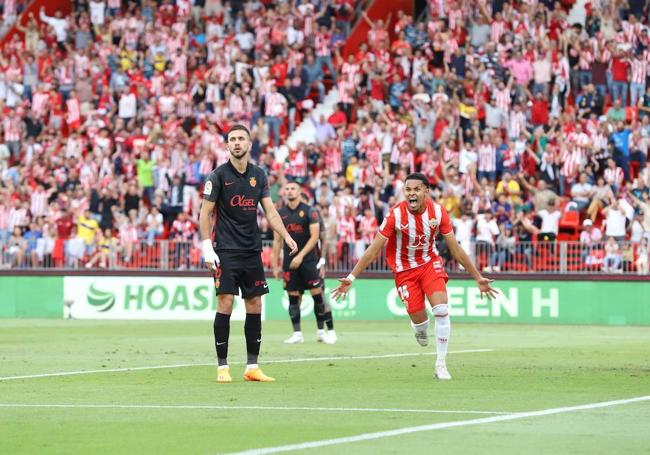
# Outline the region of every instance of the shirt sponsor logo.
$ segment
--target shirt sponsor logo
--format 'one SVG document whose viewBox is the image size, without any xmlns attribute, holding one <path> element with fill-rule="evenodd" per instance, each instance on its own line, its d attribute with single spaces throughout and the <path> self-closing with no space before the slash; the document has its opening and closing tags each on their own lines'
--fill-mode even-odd
<svg viewBox="0 0 650 455">
<path fill-rule="evenodd" d="M 416 235 L 414 238 L 413 243 L 408 247 L 416 248 L 425 246 L 427 238 L 427 236 L 423 234 L 424 235 Z"/>
<path fill-rule="evenodd" d="M 207 181 L 204 187 L 204 189 L 203 194 L 207 196 L 211 195 L 212 191 L 212 183 L 211 181 Z"/>
<path fill-rule="evenodd" d="M 303 231 L 303 226 L 300 224 L 295 223 L 291 223 L 287 225 L 286 228 L 289 233 L 302 233 Z"/>
<path fill-rule="evenodd" d="M 256 207 L 255 199 L 251 198 L 246 198 L 242 195 L 237 195 L 233 196 L 230 201 L 230 206 L 233 207 L 242 207 L 246 208 L 251 207 Z"/>
</svg>

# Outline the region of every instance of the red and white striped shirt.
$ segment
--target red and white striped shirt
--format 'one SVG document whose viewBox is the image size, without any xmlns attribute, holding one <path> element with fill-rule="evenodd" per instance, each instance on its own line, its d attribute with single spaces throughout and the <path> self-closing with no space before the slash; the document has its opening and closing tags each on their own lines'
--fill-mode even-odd
<svg viewBox="0 0 650 455">
<path fill-rule="evenodd" d="M 315 52 L 316 56 L 323 57 L 331 56 L 331 52 L 330 39 L 331 37 L 329 33 L 321 33 L 319 32 L 315 34 Z"/>
<path fill-rule="evenodd" d="M 507 87 L 502 90 L 496 89 L 493 92 L 493 96 L 495 100 L 495 106 L 507 112 L 510 110 L 511 99 L 510 91 Z"/>
<path fill-rule="evenodd" d="M 48 196 L 45 191 L 34 191 L 31 195 L 30 213 L 35 217 L 45 216 L 47 208 L 47 202 Z"/>
<path fill-rule="evenodd" d="M 4 140 L 10 142 L 19 142 L 21 138 L 21 131 L 22 121 L 19 117 L 15 116 L 13 117 L 5 117 L 3 120 L 4 136 Z"/>
<path fill-rule="evenodd" d="M 335 173 L 339 173 L 343 171 L 342 166 L 342 154 L 340 149 L 340 145 L 336 145 L 338 146 L 328 147 L 325 151 L 325 164 L 327 168 L 331 172 Z"/>
<path fill-rule="evenodd" d="M 449 29 L 453 31 L 458 27 L 463 27 L 463 13 L 462 9 L 454 9 L 449 12 L 448 19 L 448 25 Z"/>
<path fill-rule="evenodd" d="M 526 118 L 524 113 L 522 111 L 518 112 L 512 112 L 509 119 L 509 134 L 510 138 L 515 138 L 519 136 L 521 132 L 525 130 L 526 126 Z"/>
<path fill-rule="evenodd" d="M 9 209 L 3 205 L 0 205 L 0 230 L 8 230 L 9 214 Z"/>
<path fill-rule="evenodd" d="M 376 233 L 377 225 L 377 219 L 373 216 L 368 217 L 364 216 L 359 220 L 359 227 L 360 237 L 362 241 L 366 244 L 370 244 L 373 240 Z"/>
<path fill-rule="evenodd" d="M 303 177 L 303 178 L 307 176 L 307 166 L 308 164 L 306 155 L 303 150 L 300 150 L 291 155 L 290 153 L 286 173 L 294 177 Z"/>
<path fill-rule="evenodd" d="M 575 147 L 571 150 L 566 150 L 562 153 L 561 160 L 563 163 L 562 167 L 560 170 L 560 174 L 564 176 L 569 180 L 575 178 L 582 166 L 585 155 L 585 153 L 583 149 L 579 147 Z"/>
<path fill-rule="evenodd" d="M 448 214 L 442 206 L 427 198 L 425 209 L 422 214 L 416 214 L 408 211 L 408 202 L 404 201 L 392 208 L 380 227 L 379 234 L 388 240 L 386 255 L 387 261 L 393 272 L 401 272 L 419 267 L 432 261 L 442 261 L 439 256 L 435 244 L 435 239 L 438 233 L 446 235 L 454 231 Z"/>
<path fill-rule="evenodd" d="M 268 116 L 278 117 L 282 117 L 286 116 L 286 110 L 287 102 L 285 98 L 282 94 L 277 92 L 273 93 L 267 93 L 265 100 L 265 115 Z"/>
<path fill-rule="evenodd" d="M 122 245 L 127 242 L 138 242 L 138 231 L 135 225 L 129 222 L 127 223 L 123 223 L 119 228 L 119 234 Z"/>
<path fill-rule="evenodd" d="M 587 71 L 591 70 L 591 65 L 593 61 L 594 60 L 593 55 L 590 51 L 586 50 L 582 50 L 580 53 L 579 62 L 579 66 L 580 70 Z"/>
<path fill-rule="evenodd" d="M 609 168 L 609 167 L 605 169 L 603 176 L 608 185 L 614 185 L 620 187 L 624 179 L 624 172 L 621 167 Z"/>
<path fill-rule="evenodd" d="M 27 217 L 27 213 L 26 209 L 22 208 L 17 208 L 13 207 L 9 210 L 8 219 L 8 223 L 7 221 L 9 231 L 12 232 L 16 226 L 21 227 L 28 225 Z"/>
<path fill-rule="evenodd" d="M 345 243 L 354 243 L 356 240 L 356 223 L 354 218 L 350 216 L 341 217 L 338 221 L 337 231 L 338 231 L 340 240 Z"/>
<path fill-rule="evenodd" d="M 631 82 L 638 84 L 645 84 L 646 80 L 647 70 L 647 64 L 644 60 L 638 59 L 634 59 L 630 61 L 631 69 Z"/>
<path fill-rule="evenodd" d="M 492 172 L 496 171 L 496 150 L 493 144 L 481 144 L 478 148 L 478 161 L 477 170 L 485 172 Z"/>
<path fill-rule="evenodd" d="M 493 21 L 491 27 L 491 40 L 494 42 L 499 42 L 501 37 L 506 31 L 508 27 L 506 22 L 502 20 L 503 21 Z"/>
<path fill-rule="evenodd" d="M 353 104 L 354 83 L 347 79 L 341 78 L 338 82 L 338 102 L 345 104 Z"/>
<path fill-rule="evenodd" d="M 32 110 L 37 117 L 41 117 L 45 116 L 47 108 L 48 103 L 50 98 L 48 92 L 40 91 L 42 92 L 37 92 L 33 94 L 32 101 Z"/>
<path fill-rule="evenodd" d="M 75 124 L 73 123 L 78 122 L 81 120 L 79 99 L 75 98 L 69 98 L 66 102 L 67 111 L 67 115 L 66 122 L 70 125 Z"/>
<path fill-rule="evenodd" d="M 358 64 L 352 64 L 345 62 L 341 67 L 341 73 L 345 78 L 347 80 L 353 84 L 356 84 L 359 74 L 360 68 Z"/>
<path fill-rule="evenodd" d="M 177 116 L 183 118 L 187 117 L 191 117 L 193 113 L 193 107 L 192 98 L 190 94 L 186 92 L 176 94 L 176 110 Z"/>
</svg>

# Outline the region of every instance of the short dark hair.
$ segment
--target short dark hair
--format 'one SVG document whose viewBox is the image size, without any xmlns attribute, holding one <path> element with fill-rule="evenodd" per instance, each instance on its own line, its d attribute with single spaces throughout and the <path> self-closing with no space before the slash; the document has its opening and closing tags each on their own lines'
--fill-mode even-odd
<svg viewBox="0 0 650 455">
<path fill-rule="evenodd" d="M 236 124 L 230 128 L 227 133 L 228 137 L 232 132 L 237 131 L 244 131 L 249 137 L 250 139 L 251 135 L 251 134 L 248 128 L 242 124 Z"/>
<path fill-rule="evenodd" d="M 422 173 L 411 173 L 406 177 L 405 182 L 409 180 L 417 180 L 421 182 L 428 188 L 430 187 L 430 183 L 428 178 Z"/>
</svg>

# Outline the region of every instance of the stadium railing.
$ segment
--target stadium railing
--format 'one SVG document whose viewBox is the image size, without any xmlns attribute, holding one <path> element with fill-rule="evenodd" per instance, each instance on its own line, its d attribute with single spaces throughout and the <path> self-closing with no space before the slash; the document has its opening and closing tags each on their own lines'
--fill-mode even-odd
<svg viewBox="0 0 650 455">
<path fill-rule="evenodd" d="M 107 249 L 103 255 L 97 253 L 97 247 L 88 247 L 79 239 L 71 239 L 55 249 L 51 243 L 38 241 L 31 250 L 25 245 L 0 248 L 0 270 L 135 270 L 166 271 L 181 270 L 198 271 L 203 269 L 200 247 L 196 241 L 185 242 L 168 240 L 135 243 L 130 246 L 117 244 Z M 463 247 L 480 270 L 488 272 L 553 274 L 574 273 L 594 274 L 602 273 L 611 274 L 615 273 L 648 275 L 648 253 L 638 244 L 627 241 L 617 243 L 618 251 L 608 254 L 605 243 L 586 245 L 575 242 L 541 242 L 519 242 L 507 247 L 481 242 L 471 242 Z M 340 241 L 328 259 L 327 272 L 331 274 L 347 274 L 367 245 L 361 243 L 345 244 Z M 445 243 L 438 243 L 438 249 L 448 271 L 457 272 L 463 269 L 452 259 Z M 383 252 L 379 258 L 370 265 L 366 271 L 372 274 L 391 274 Z M 263 244 L 262 259 L 267 271 L 271 271 L 271 242 L 266 240 Z"/>
</svg>

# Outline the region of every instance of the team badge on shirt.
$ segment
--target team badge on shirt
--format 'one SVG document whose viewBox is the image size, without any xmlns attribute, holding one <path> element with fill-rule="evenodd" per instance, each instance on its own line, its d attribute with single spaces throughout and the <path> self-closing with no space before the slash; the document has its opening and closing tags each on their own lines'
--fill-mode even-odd
<svg viewBox="0 0 650 455">
<path fill-rule="evenodd" d="M 256 183 L 256 179 L 255 177 L 251 177 L 249 181 L 249 182 L 251 186 L 251 187 L 255 187 L 257 182 Z"/>
<path fill-rule="evenodd" d="M 301 218 L 304 217 L 304 212 L 302 209 L 299 213 L 299 217 Z"/>
<path fill-rule="evenodd" d="M 204 187 L 203 195 L 209 196 L 211 194 L 212 190 L 212 183 L 211 181 L 207 181 Z"/>
<path fill-rule="evenodd" d="M 433 219 L 429 221 L 430 228 L 431 227 L 438 227 L 440 223 L 441 222 L 437 219 Z"/>
</svg>

